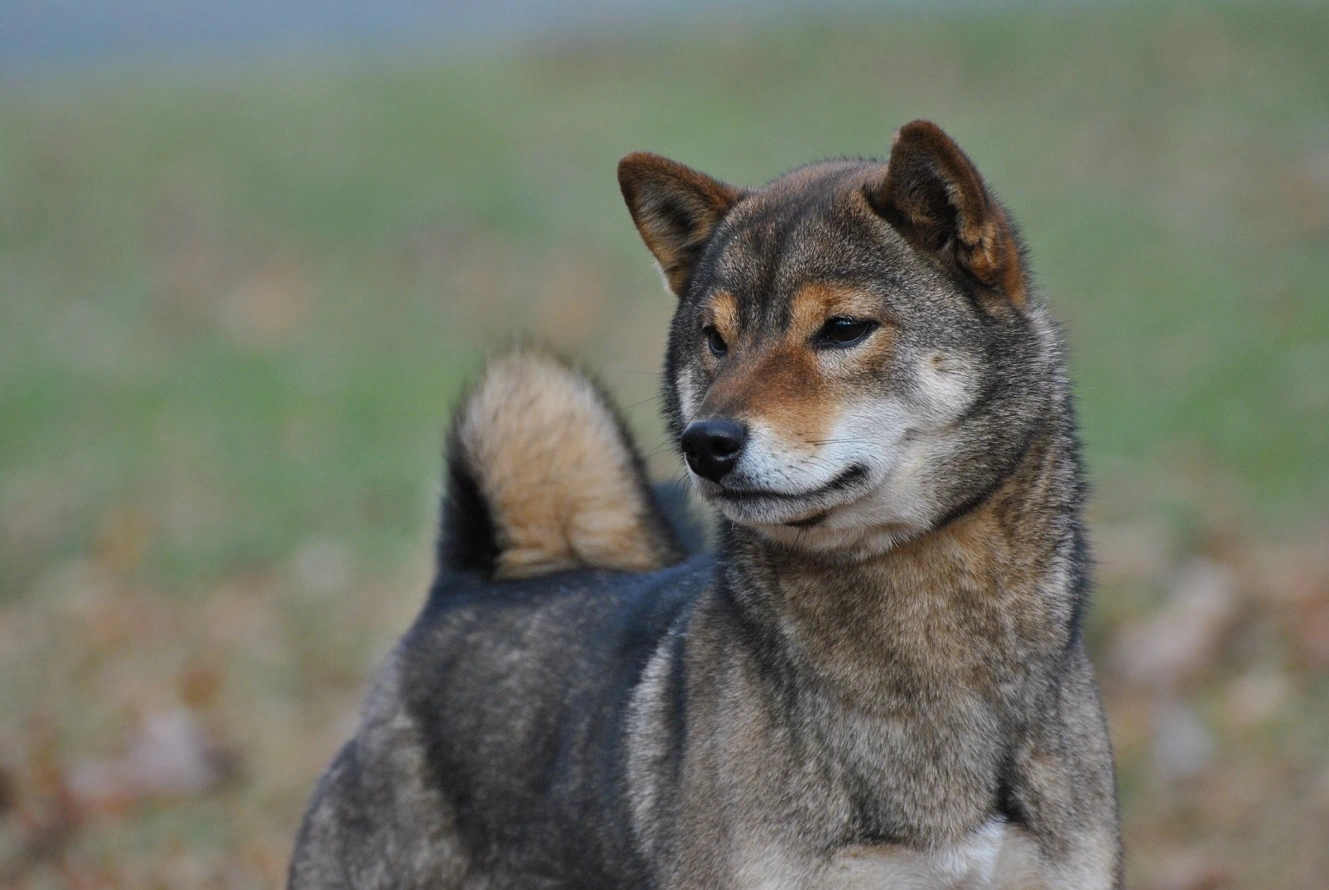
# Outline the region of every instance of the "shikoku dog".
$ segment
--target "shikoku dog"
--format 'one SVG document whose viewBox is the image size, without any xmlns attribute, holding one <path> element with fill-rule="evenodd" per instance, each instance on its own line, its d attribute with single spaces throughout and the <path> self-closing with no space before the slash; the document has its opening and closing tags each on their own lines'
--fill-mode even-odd
<svg viewBox="0 0 1329 890">
<path fill-rule="evenodd" d="M 426 607 L 379 673 L 358 730 L 316 787 L 289 870 L 292 888 L 1119 888 L 1122 882 L 1118 816 L 1108 735 L 1081 633 L 1087 586 L 1079 452 L 1060 336 L 1031 290 L 1017 232 L 968 159 L 939 127 L 919 120 L 897 133 L 888 162 L 836 161 L 804 166 L 758 190 L 737 189 L 662 157 L 633 153 L 619 164 L 619 183 L 633 218 L 677 299 L 663 381 L 667 418 L 700 495 L 720 513 L 718 553 L 690 555 L 676 521 L 644 479 L 641 462 L 612 406 L 588 378 L 537 350 L 518 349 L 495 359 L 458 411 L 452 438 L 437 573 Z"/>
</svg>

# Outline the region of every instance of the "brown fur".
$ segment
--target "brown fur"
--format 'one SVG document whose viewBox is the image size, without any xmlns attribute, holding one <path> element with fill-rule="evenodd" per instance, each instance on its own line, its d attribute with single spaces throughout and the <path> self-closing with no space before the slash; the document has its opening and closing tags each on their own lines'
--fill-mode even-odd
<svg viewBox="0 0 1329 890">
<path fill-rule="evenodd" d="M 659 545 L 660 538 L 649 525 L 650 513 L 639 484 L 634 455 L 617 420 L 590 381 L 553 357 L 527 349 L 515 351 L 493 362 L 461 411 L 458 442 L 469 462 L 479 470 L 479 484 L 492 509 L 500 545 L 494 576 L 511 579 L 588 566 L 642 572 L 664 566 L 673 555 Z"/>
<path fill-rule="evenodd" d="M 740 197 L 740 191 L 674 161 L 645 152 L 636 152 L 620 160 L 618 171 L 620 187 L 640 232 L 655 256 L 671 290 L 680 296 L 685 292 L 698 254 L 721 217 Z M 686 194 L 685 199 L 666 208 L 658 197 L 666 191 L 673 199 Z"/>
<path fill-rule="evenodd" d="M 732 416 L 742 419 L 760 419 L 788 442 L 814 448 L 823 441 L 839 415 L 839 406 L 853 395 L 857 375 L 875 370 L 884 360 L 891 344 L 891 326 L 885 325 L 876 332 L 869 349 L 838 357 L 833 368 L 824 368 L 811 341 L 828 319 L 837 316 L 857 317 L 870 313 L 876 301 L 857 289 L 819 282 L 801 288 L 792 299 L 790 325 L 776 343 L 743 342 L 746 359 L 718 375 L 715 383 L 698 411 L 698 416 Z M 711 302 L 708 316 L 727 342 L 740 340 L 738 312 L 733 295 L 721 291 Z"/>
<path fill-rule="evenodd" d="M 860 317 L 877 311 L 879 302 L 856 288 L 824 282 L 817 282 L 801 287 L 794 295 L 791 306 L 791 322 L 789 330 L 789 339 L 805 343 L 818 331 L 827 319 L 836 316 Z"/>
<path fill-rule="evenodd" d="M 879 207 L 921 246 L 934 251 L 942 249 L 950 233 L 955 234 L 954 260 L 987 288 L 1001 291 L 1017 306 L 1026 305 L 1027 285 L 1015 235 L 1003 209 L 991 200 L 973 164 L 947 134 L 929 121 L 915 121 L 900 129 L 893 140 L 891 159 L 876 198 Z"/>
<path fill-rule="evenodd" d="M 822 438 L 835 419 L 836 405 L 815 366 L 815 358 L 808 351 L 782 344 L 776 348 L 764 351 L 742 365 L 733 368 L 719 378 L 702 404 L 698 416 L 732 416 L 740 418 L 758 418 L 791 439 L 813 441 Z M 800 393 L 797 400 L 788 399 L 791 392 Z"/>
<path fill-rule="evenodd" d="M 714 326 L 726 342 L 736 342 L 740 333 L 740 320 L 736 300 L 733 295 L 722 290 L 713 297 L 708 308 L 708 324 Z"/>
</svg>

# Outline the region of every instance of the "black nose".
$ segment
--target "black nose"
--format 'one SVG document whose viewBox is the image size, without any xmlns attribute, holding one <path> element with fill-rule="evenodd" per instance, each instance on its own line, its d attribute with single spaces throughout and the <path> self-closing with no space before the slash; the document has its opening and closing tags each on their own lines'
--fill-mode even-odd
<svg viewBox="0 0 1329 890">
<path fill-rule="evenodd" d="M 742 423 L 726 418 L 715 418 L 689 423 L 681 437 L 681 443 L 688 464 L 694 472 L 712 481 L 718 481 L 735 467 L 746 442 L 747 429 Z"/>
</svg>

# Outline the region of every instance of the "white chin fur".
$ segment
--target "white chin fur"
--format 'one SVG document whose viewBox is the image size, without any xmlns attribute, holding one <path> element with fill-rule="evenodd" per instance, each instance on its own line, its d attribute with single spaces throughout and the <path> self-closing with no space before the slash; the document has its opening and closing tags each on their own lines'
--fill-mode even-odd
<svg viewBox="0 0 1329 890">
<path fill-rule="evenodd" d="M 938 474 L 952 459 L 949 427 L 973 400 L 975 372 L 972 361 L 963 356 L 937 354 L 918 364 L 918 391 L 909 403 L 898 397 L 868 398 L 844 405 L 841 414 L 822 440 L 791 444 L 765 425 L 749 420 L 748 442 L 736 468 L 724 480 L 724 487 L 771 492 L 782 496 L 773 498 L 732 499 L 721 496 L 721 487 L 693 475 L 693 480 L 704 497 L 734 523 L 753 528 L 772 540 L 791 547 L 816 552 L 841 551 L 845 556 L 874 555 L 927 531 L 939 513 L 936 492 Z M 677 379 L 684 416 L 690 416 L 698 398 L 683 374 Z M 865 477 L 841 489 L 827 488 L 854 466 L 866 471 Z M 820 517 L 815 523 L 803 526 L 789 524 Z"/>
<path fill-rule="evenodd" d="M 763 477 L 745 473 L 748 454 L 735 471 L 737 478 L 725 478 L 726 485 L 775 491 L 788 496 L 776 498 L 733 499 L 724 497 L 719 486 L 692 475 L 701 494 L 731 521 L 750 528 L 783 545 L 811 552 L 839 552 L 848 557 L 874 556 L 927 530 L 938 513 L 932 490 L 934 467 L 945 465 L 947 446 L 942 435 L 877 429 L 879 438 L 849 433 L 839 435 L 802 468 L 797 456 L 783 457 L 789 468 L 776 477 L 764 460 L 752 463 L 769 469 Z M 868 475 L 854 486 L 828 491 L 824 488 L 851 466 L 865 467 Z M 789 524 L 820 516 L 816 523 L 804 526 Z M 786 485 L 759 484 L 777 477 Z M 797 493 L 810 492 L 805 498 Z"/>
<path fill-rule="evenodd" d="M 715 496 L 706 497 L 722 514 L 735 523 L 752 529 L 770 540 L 791 548 L 818 553 L 837 553 L 848 558 L 867 558 L 881 553 L 926 531 L 930 513 L 921 502 L 916 504 L 919 509 L 909 509 L 884 490 L 894 481 L 888 477 L 867 488 L 843 492 L 840 503 L 829 503 L 823 500 L 804 501 L 800 499 L 782 500 L 775 504 L 738 502 Z M 822 517 L 814 524 L 803 526 L 789 524 L 814 517 Z"/>
</svg>

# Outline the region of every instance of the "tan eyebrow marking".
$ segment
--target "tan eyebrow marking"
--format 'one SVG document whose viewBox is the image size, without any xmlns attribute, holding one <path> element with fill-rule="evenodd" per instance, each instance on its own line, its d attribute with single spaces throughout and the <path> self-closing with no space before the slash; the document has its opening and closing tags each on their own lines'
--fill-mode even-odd
<svg viewBox="0 0 1329 890">
<path fill-rule="evenodd" d="M 788 333 L 791 341 L 802 342 L 816 333 L 829 318 L 839 315 L 851 317 L 879 320 L 880 311 L 879 302 L 876 298 L 860 289 L 837 283 L 815 282 L 803 286 L 795 294 L 791 302 L 791 322 Z"/>
<path fill-rule="evenodd" d="M 739 313 L 737 299 L 733 294 L 727 291 L 717 291 L 711 299 L 706 315 L 709 324 L 714 325 L 726 342 L 731 343 L 735 342 L 739 332 Z"/>
</svg>

